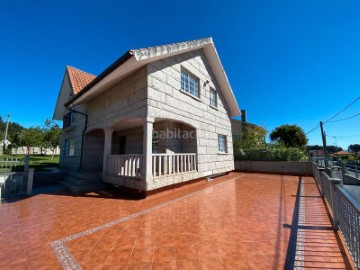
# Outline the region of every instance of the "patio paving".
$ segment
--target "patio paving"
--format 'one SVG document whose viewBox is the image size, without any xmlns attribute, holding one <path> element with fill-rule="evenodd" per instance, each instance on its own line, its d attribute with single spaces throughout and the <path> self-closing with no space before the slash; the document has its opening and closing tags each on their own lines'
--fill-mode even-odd
<svg viewBox="0 0 360 270">
<path fill-rule="evenodd" d="M 352 266 L 344 249 L 339 233 L 332 231 L 328 214 L 313 178 L 264 174 L 230 173 L 211 182 L 203 181 L 153 195 L 140 201 L 108 190 L 97 193 L 91 193 L 75 196 L 68 194 L 41 194 L 31 197 L 10 201 L 0 206 L 0 269 L 201 269 L 334 269 L 351 269 Z"/>
</svg>

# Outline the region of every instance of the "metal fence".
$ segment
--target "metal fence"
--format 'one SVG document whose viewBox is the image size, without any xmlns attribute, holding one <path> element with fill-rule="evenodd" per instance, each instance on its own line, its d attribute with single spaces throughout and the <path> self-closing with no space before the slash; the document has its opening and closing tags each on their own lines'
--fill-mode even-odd
<svg viewBox="0 0 360 270">
<path fill-rule="evenodd" d="M 16 158 L 2 158 L 4 159 L 0 159 L 0 173 L 8 173 L 18 171 L 23 165 L 24 167 L 24 160 L 20 160 Z"/>
<path fill-rule="evenodd" d="M 325 158 L 313 157 L 312 160 L 318 167 L 325 168 L 325 167 L 330 168 L 334 166 L 340 166 L 343 173 L 360 180 L 360 165 L 359 161 L 346 162 L 340 161 L 332 161 L 328 160 L 327 163 L 327 167 L 326 164 Z"/>
<path fill-rule="evenodd" d="M 360 214 L 360 209 L 349 195 L 341 191 L 337 184 L 335 186 L 337 192 L 334 192 L 334 200 L 336 204 L 337 209 L 336 209 L 338 221 L 338 226 L 343 235 L 344 238 L 350 252 L 356 265 L 357 269 L 360 269 Z"/>
<path fill-rule="evenodd" d="M 326 169 L 319 167 L 314 161 L 313 168 L 315 179 L 321 191 L 321 195 L 325 198 L 330 208 L 333 219 L 333 229 L 339 229 L 343 236 L 349 251 L 352 257 L 356 267 L 356 269 L 360 269 L 360 205 L 346 192 L 342 186 L 342 171 L 335 167 L 331 168 L 331 175 L 327 174 Z"/>
<path fill-rule="evenodd" d="M 19 160 L 15 158 L 6 158 L 4 159 L 0 159 L 0 203 L 2 197 L 17 195 L 22 195 L 26 194 L 30 195 L 32 191 L 33 177 L 34 169 L 29 169 L 29 159 L 27 158 L 24 160 Z"/>
</svg>

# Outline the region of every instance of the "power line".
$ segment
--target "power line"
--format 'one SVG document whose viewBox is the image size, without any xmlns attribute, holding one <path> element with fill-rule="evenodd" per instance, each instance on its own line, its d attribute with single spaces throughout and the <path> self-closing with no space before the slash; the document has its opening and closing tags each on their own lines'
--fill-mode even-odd
<svg viewBox="0 0 360 270">
<path fill-rule="evenodd" d="M 356 102 L 360 99 L 360 96 L 358 97 L 345 107 L 338 112 L 333 116 L 327 120 L 323 122 L 325 123 L 324 124 L 330 121 L 340 114 L 341 113 L 347 109 Z"/>
<path fill-rule="evenodd" d="M 317 125 L 306 133 L 306 135 L 314 131 L 320 127 L 319 123 L 318 125 Z"/>
<path fill-rule="evenodd" d="M 360 99 L 360 96 L 358 97 L 345 107 L 338 112 L 333 116 L 327 120 L 322 123 L 324 124 L 331 121 L 333 119 L 341 113 L 347 109 L 356 102 Z M 306 133 L 306 135 L 314 131 L 320 127 L 319 123 L 318 125 L 317 125 Z M 348 119 L 355 117 L 356 116 L 353 116 Z M 342 119 L 340 120 L 344 120 L 346 119 Z M 339 119 L 338 121 L 340 121 Z"/>
<path fill-rule="evenodd" d="M 330 122 L 338 122 L 347 120 L 355 117 L 360 116 L 360 113 L 356 114 L 352 116 L 345 118 L 337 120 L 327 121 Z"/>
<path fill-rule="evenodd" d="M 352 135 L 344 136 L 338 136 L 326 135 L 327 137 L 340 138 L 345 138 L 356 137 L 360 136 L 360 134 L 356 135 Z"/>
</svg>

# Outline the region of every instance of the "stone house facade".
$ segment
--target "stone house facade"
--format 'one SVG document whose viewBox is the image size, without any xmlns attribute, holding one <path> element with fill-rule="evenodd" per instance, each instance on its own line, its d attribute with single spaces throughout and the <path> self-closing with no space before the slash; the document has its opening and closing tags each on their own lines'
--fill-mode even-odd
<svg viewBox="0 0 360 270">
<path fill-rule="evenodd" d="M 114 63 L 97 77 L 67 66 L 54 114 L 54 119 L 64 120 L 64 126 L 60 159 L 60 166 L 73 171 L 92 172 L 101 172 L 102 181 L 140 191 L 148 191 L 191 180 L 221 174 L 234 170 L 231 123 L 231 117 L 241 114 L 211 37 L 197 40 L 128 51 Z"/>
</svg>

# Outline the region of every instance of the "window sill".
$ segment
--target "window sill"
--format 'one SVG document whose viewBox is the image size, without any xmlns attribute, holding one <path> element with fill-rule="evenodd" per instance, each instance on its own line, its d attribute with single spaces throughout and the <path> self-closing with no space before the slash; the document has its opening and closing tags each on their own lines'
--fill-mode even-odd
<svg viewBox="0 0 360 270">
<path fill-rule="evenodd" d="M 70 125 L 66 127 L 63 128 L 64 131 L 70 130 L 75 128 L 75 123 L 74 125 Z"/>
<path fill-rule="evenodd" d="M 201 99 L 197 97 L 192 95 L 185 91 L 181 89 L 180 88 L 180 92 L 196 100 L 201 102 Z"/>
<path fill-rule="evenodd" d="M 210 105 L 209 105 L 212 109 L 217 110 L 218 110 L 218 108 L 214 106 Z"/>
<path fill-rule="evenodd" d="M 218 155 L 228 155 L 228 153 L 226 152 L 218 152 Z"/>
</svg>

